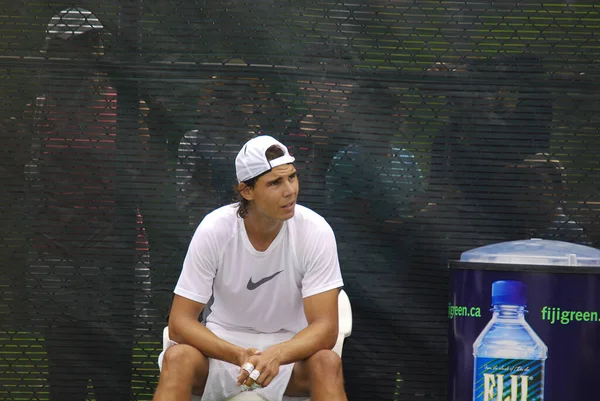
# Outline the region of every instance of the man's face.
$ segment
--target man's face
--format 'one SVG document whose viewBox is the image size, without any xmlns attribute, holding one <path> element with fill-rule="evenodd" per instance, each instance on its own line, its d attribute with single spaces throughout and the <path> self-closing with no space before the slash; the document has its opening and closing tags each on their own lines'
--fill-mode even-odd
<svg viewBox="0 0 600 401">
<path fill-rule="evenodd" d="M 259 178 L 254 186 L 248 195 L 253 202 L 250 213 L 255 213 L 269 219 L 278 220 L 286 220 L 294 216 L 296 200 L 298 195 L 299 187 L 296 170 L 292 164 L 287 164 L 274 168 L 269 172 Z"/>
</svg>

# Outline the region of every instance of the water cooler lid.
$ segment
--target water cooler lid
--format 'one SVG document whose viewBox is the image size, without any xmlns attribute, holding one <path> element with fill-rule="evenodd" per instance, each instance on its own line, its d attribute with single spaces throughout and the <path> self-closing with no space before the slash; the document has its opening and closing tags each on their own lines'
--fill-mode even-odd
<svg viewBox="0 0 600 401">
<path fill-rule="evenodd" d="M 493 244 L 473 249 L 462 253 L 460 260 L 464 262 L 496 263 L 507 264 L 550 265 L 565 266 L 600 266 L 600 250 L 595 248 L 583 245 L 560 241 L 537 239 L 530 239 L 505 242 Z"/>
</svg>

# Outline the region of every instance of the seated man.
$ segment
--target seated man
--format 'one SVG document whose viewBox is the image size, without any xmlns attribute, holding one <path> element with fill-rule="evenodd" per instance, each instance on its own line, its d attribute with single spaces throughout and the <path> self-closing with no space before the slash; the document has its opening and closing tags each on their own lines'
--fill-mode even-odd
<svg viewBox="0 0 600 401">
<path fill-rule="evenodd" d="M 296 204 L 299 188 L 294 159 L 283 144 L 268 136 L 259 136 L 247 142 L 236 157 L 238 203 L 219 208 L 207 215 L 200 224 L 191 241 L 176 288 L 169 321 L 169 337 L 178 344 L 168 348 L 162 357 L 162 369 L 154 401 L 190 399 L 191 394 L 202 394 L 202 401 L 222 401 L 242 391 L 254 391 L 267 401 L 280 401 L 284 395 L 301 397 L 310 396 L 313 401 L 347 400 L 344 389 L 341 360 L 332 350 L 338 334 L 338 289 L 343 286 L 334 234 L 328 223 L 319 215 L 307 208 Z M 197 320 L 212 296 L 213 302 L 205 326 Z"/>
</svg>

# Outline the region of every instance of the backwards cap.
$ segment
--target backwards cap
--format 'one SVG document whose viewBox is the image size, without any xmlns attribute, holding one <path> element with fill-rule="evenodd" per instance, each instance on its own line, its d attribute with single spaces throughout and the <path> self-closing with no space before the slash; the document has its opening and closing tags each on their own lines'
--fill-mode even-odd
<svg viewBox="0 0 600 401">
<path fill-rule="evenodd" d="M 239 182 L 243 182 L 249 180 L 269 171 L 278 166 L 295 162 L 295 158 L 290 155 L 287 147 L 272 137 L 271 136 L 263 135 L 254 138 L 248 141 L 241 149 L 236 158 L 236 174 Z M 283 151 L 283 155 L 270 161 L 266 158 L 266 150 L 275 144 Z"/>
</svg>

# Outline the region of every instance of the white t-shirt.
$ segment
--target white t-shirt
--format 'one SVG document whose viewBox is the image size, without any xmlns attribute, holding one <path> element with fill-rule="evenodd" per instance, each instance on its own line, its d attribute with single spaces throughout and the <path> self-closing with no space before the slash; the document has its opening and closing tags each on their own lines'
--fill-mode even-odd
<svg viewBox="0 0 600 401">
<path fill-rule="evenodd" d="M 237 204 L 222 207 L 212 212 L 203 219 L 192 238 L 174 294 L 205 304 L 214 296 L 211 313 L 206 320 L 231 330 L 270 333 L 281 331 L 298 332 L 307 326 L 302 299 L 317 294 L 343 286 L 334 233 L 329 224 L 320 215 L 305 207 L 296 204 L 294 217 L 285 221 L 279 233 L 266 251 L 257 251 L 249 241 L 243 219 L 237 216 Z"/>
</svg>

